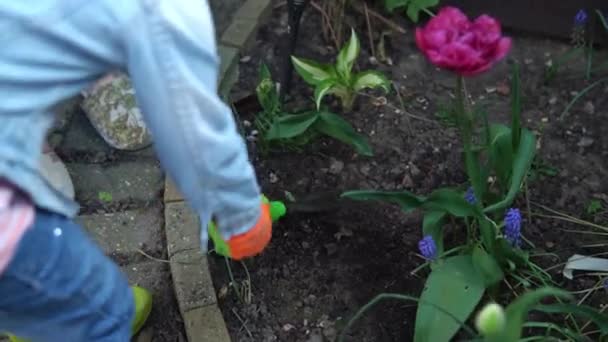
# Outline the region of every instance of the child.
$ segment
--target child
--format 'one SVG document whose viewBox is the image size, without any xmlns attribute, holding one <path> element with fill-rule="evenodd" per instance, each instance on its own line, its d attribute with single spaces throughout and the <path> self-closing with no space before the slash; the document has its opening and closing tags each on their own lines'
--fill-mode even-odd
<svg viewBox="0 0 608 342">
<path fill-rule="evenodd" d="M 132 326 L 141 325 L 134 315 L 135 298 L 124 276 L 71 219 L 77 212 L 77 205 L 50 185 L 40 173 L 38 163 L 46 133 L 52 122 L 51 110 L 55 104 L 80 92 L 109 71 L 121 69 L 129 74 L 137 94 L 138 103 L 150 128 L 161 163 L 202 220 L 201 243 L 204 251 L 207 244 L 206 222 L 215 220 L 235 259 L 254 256 L 263 250 L 270 240 L 271 224 L 267 206 L 262 204 L 260 191 L 242 139 L 238 134 L 230 111 L 216 94 L 218 70 L 214 27 L 207 2 L 203 0 L 32 0 L 34 1 L 0 1 L 0 198 L 0 330 L 37 341 L 129 341 Z"/>
</svg>

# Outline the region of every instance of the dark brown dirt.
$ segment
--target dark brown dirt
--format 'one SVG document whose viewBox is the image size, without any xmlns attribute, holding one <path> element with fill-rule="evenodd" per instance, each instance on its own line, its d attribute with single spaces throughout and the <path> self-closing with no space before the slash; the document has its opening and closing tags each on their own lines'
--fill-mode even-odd
<svg viewBox="0 0 608 342">
<path fill-rule="evenodd" d="M 220 303 L 234 341 L 333 341 L 347 319 L 377 294 L 388 292 L 419 295 L 426 274 L 411 275 L 411 271 L 423 262 L 415 248 L 422 234 L 420 213 L 404 214 L 396 207 L 373 203 L 363 203 L 320 215 L 293 215 L 276 224 L 272 243 L 264 254 L 246 262 L 251 277 L 252 301 L 248 304 L 238 303 L 234 291 L 225 292 L 230 282 L 222 259 L 212 259 L 212 270 L 216 287 L 221 294 Z M 405 35 L 392 33 L 385 44 L 392 64 L 371 65 L 367 33 L 362 15 L 347 17 L 362 39 L 362 53 L 358 65 L 363 70 L 375 67 L 385 72 L 401 89 L 404 109 L 394 91 L 383 100 L 361 97 L 351 113 L 339 112 L 369 138 L 376 154 L 371 158 L 359 157 L 348 147 L 334 141 L 321 139 L 301 153 L 288 152 L 254 156 L 259 178 L 265 192 L 271 197 L 284 198 L 284 190 L 292 193 L 297 197 L 318 191 L 362 189 L 406 189 L 423 195 L 440 186 L 465 184 L 466 180 L 456 131 L 439 123 L 435 114 L 455 84 L 453 76 L 430 65 L 416 48 L 411 27 L 395 18 L 409 30 Z M 602 181 L 608 174 L 606 162 L 608 142 L 603 133 L 607 129 L 608 87 L 601 86 L 584 97 L 563 120 L 557 119 L 575 92 L 587 86 L 579 66 L 564 69 L 553 82 L 544 83 L 545 63 L 569 49 L 565 43 L 514 34 L 514 49 L 508 59 L 483 76 L 468 80 L 467 86 L 473 101 L 485 103 L 493 121 L 506 121 L 510 112 L 510 98 L 503 90 L 509 84 L 510 66 L 515 60 L 521 64 L 524 104 L 523 123 L 538 133 L 540 161 L 556 169 L 555 176 L 540 172 L 529 188 L 529 201 L 599 223 L 606 222 L 606 214 L 587 215 L 586 210 L 591 200 L 596 199 L 607 205 L 608 184 Z M 563 231 L 569 229 L 584 230 L 588 228 L 553 219 L 526 216 L 523 232 L 536 247 L 525 246 L 535 254 L 552 252 L 555 256 L 533 257 L 534 261 L 546 267 L 564 262 L 574 253 L 589 254 L 604 252 L 603 248 L 583 247 L 589 243 L 602 244 L 604 238 Z M 262 60 L 271 67 L 275 80 L 279 79 L 281 43 L 285 39 L 286 7 L 277 7 L 269 23 L 260 30 L 255 47 L 244 53 L 239 83 L 233 93 L 235 100 L 251 93 L 256 85 L 258 66 Z M 405 303 L 388 303 L 376 307 L 356 327 L 348 341 L 407 341 L 412 339 L 416 306 Z M 319 13 L 310 8 L 304 18 L 297 55 L 325 61 L 333 60 L 336 51 L 321 38 Z M 290 108 L 312 107 L 312 92 L 296 74 Z M 571 289 L 584 289 L 594 285 L 597 278 L 583 278 L 568 282 L 561 275 L 561 266 L 550 271 L 555 281 Z M 241 264 L 232 264 L 237 282 L 246 279 Z M 602 293 L 585 302 L 597 307 L 606 301 Z M 452 239 L 462 238 L 459 228 L 453 227 L 448 231 Z M 241 119 L 251 121 L 253 113 L 240 113 Z M 526 203 L 523 194 L 517 204 L 525 211 Z M 376 32 L 384 28 L 380 22 L 374 22 Z M 533 213 L 544 212 L 538 206 L 531 206 Z"/>
</svg>

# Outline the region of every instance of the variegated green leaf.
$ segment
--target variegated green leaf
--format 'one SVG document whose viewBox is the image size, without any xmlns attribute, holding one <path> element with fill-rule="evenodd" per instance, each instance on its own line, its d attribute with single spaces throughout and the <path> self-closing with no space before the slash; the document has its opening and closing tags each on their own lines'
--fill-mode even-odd
<svg viewBox="0 0 608 342">
<path fill-rule="evenodd" d="M 330 94 L 336 85 L 336 80 L 332 78 L 331 78 L 322 82 L 316 86 L 314 96 L 317 109 L 318 111 L 320 108 L 322 100 L 326 95 Z"/>
<path fill-rule="evenodd" d="M 350 78 L 350 74 L 355 61 L 360 53 L 360 43 L 354 29 L 351 29 L 351 36 L 347 44 L 343 47 L 338 56 L 337 61 L 337 68 L 338 72 L 343 78 L 348 79 Z"/>
<path fill-rule="evenodd" d="M 295 69 L 298 73 L 308 84 L 313 85 L 317 85 L 326 80 L 334 75 L 334 73 L 331 66 L 326 65 L 318 63 L 317 62 L 292 56 L 292 61 Z"/>
<path fill-rule="evenodd" d="M 387 93 L 390 89 L 390 82 L 382 73 L 375 71 L 366 71 L 358 74 L 354 82 L 353 89 L 358 92 L 366 88 L 374 89 L 375 88 L 383 88 Z"/>
</svg>

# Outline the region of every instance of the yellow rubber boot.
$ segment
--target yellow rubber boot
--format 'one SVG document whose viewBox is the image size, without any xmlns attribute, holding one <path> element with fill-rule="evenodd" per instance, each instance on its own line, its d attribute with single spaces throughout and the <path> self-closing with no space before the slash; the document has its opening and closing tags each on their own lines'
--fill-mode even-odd
<svg viewBox="0 0 608 342">
<path fill-rule="evenodd" d="M 132 288 L 135 304 L 135 315 L 134 319 L 132 323 L 132 336 L 137 334 L 141 329 L 144 325 L 148 318 L 151 312 L 152 306 L 152 297 L 151 293 L 147 290 L 141 287 L 133 286 Z M 12 342 L 30 342 L 27 340 L 23 339 L 10 335 L 9 336 L 9 340 Z"/>
</svg>

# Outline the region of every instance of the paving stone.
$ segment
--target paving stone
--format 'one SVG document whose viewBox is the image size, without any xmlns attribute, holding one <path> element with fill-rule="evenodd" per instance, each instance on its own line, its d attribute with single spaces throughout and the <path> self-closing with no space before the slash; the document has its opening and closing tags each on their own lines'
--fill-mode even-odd
<svg viewBox="0 0 608 342">
<path fill-rule="evenodd" d="M 214 21 L 217 34 L 221 35 L 229 25 L 234 15 L 239 8 L 244 2 L 244 0 L 210 0 L 209 2 L 211 9 L 213 13 Z"/>
<path fill-rule="evenodd" d="M 168 263 L 154 261 L 132 264 L 122 267 L 122 271 L 126 274 L 130 285 L 134 285 L 142 287 L 150 291 L 153 297 L 153 302 L 152 311 L 149 322 L 147 322 L 146 327 L 152 327 L 155 331 L 153 335 L 156 336 L 167 333 L 161 330 L 167 327 L 167 320 L 179 319 L 180 315 L 175 299 L 175 295 L 170 280 L 171 278 Z"/>
<path fill-rule="evenodd" d="M 156 200 L 159 196 L 164 184 L 163 174 L 157 161 L 130 161 L 103 165 L 95 164 L 70 163 L 66 165 L 72 178 L 76 192 L 76 199 L 81 203 L 89 204 L 93 203 L 100 204 L 107 204 L 107 202 L 117 202 L 131 200 L 144 202 Z"/>
<path fill-rule="evenodd" d="M 75 113 L 72 120 L 66 129 L 61 144 L 57 147 L 57 151 L 63 154 L 68 155 L 74 153 L 90 153 L 110 154 L 113 150 L 103 139 L 91 124 L 83 112 L 79 110 L 79 111 Z"/>
<path fill-rule="evenodd" d="M 208 305 L 215 304 L 217 300 L 212 280 L 210 275 L 206 256 L 199 250 L 186 250 L 178 253 L 170 258 L 171 264 L 171 272 L 174 286 L 181 312 L 186 312 L 196 308 L 203 307 Z"/>
<path fill-rule="evenodd" d="M 77 222 L 84 226 L 91 235 L 99 244 L 106 254 L 113 255 L 139 255 L 138 249 L 152 255 L 162 255 L 164 251 L 163 242 L 163 227 L 162 208 L 158 205 L 148 208 L 114 213 L 87 215 L 80 216 L 76 218 Z"/>
<path fill-rule="evenodd" d="M 238 49 L 224 45 L 220 45 L 218 51 L 222 62 L 219 86 L 219 92 L 220 96 L 224 99 L 228 99 L 231 90 L 238 80 L 239 76 L 239 54 Z"/>
<path fill-rule="evenodd" d="M 222 83 L 223 79 L 225 79 L 227 72 L 234 69 L 238 65 L 239 59 L 239 52 L 237 48 L 232 47 L 224 45 L 219 45 L 218 50 L 218 54 L 221 62 L 220 71 L 220 84 Z"/>
<path fill-rule="evenodd" d="M 191 250 L 199 251 L 201 249 L 200 242 L 200 222 L 199 218 L 189 206 L 186 202 L 165 203 L 165 230 L 167 242 L 167 246 L 169 257 L 171 257 L 177 253 L 184 251 Z"/>
<path fill-rule="evenodd" d="M 236 19 L 251 19 L 256 20 L 259 22 L 263 22 L 267 19 L 271 12 L 272 8 L 271 4 L 271 0 L 247 0 L 239 9 L 236 13 L 234 17 Z"/>
<path fill-rule="evenodd" d="M 230 342 L 231 340 L 220 310 L 215 304 L 207 307 L 193 309 L 183 314 L 184 322 L 186 328 L 188 340 L 190 342 Z"/>
<path fill-rule="evenodd" d="M 248 49 L 255 38 L 256 32 L 258 25 L 258 21 L 253 19 L 247 19 L 235 18 L 230 25 L 223 34 L 221 38 L 221 43 L 233 47 L 244 50 Z"/>
<path fill-rule="evenodd" d="M 180 193 L 175 184 L 169 177 L 165 177 L 165 182 L 164 199 L 165 203 L 176 202 L 184 201 L 184 196 Z"/>
</svg>

